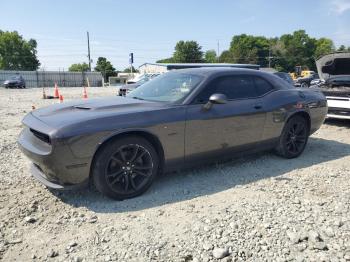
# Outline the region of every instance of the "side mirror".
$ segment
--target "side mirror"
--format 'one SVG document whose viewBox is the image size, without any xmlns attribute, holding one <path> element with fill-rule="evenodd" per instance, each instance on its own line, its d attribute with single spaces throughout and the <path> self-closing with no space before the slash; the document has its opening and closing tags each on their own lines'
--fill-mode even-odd
<svg viewBox="0 0 350 262">
<path fill-rule="evenodd" d="M 226 95 L 222 94 L 215 94 L 211 95 L 208 102 L 204 105 L 204 109 L 207 110 L 209 110 L 212 106 L 214 104 L 223 104 L 227 103 L 227 99 Z"/>
<path fill-rule="evenodd" d="M 214 94 L 210 96 L 209 101 L 210 102 L 213 104 L 223 104 L 227 103 L 227 99 L 226 95 L 222 94 Z"/>
</svg>

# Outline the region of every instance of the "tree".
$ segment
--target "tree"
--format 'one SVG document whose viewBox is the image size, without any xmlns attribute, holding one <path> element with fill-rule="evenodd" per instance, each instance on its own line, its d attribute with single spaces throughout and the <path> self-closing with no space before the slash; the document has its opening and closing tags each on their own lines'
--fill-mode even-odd
<svg viewBox="0 0 350 262">
<path fill-rule="evenodd" d="M 210 63 L 216 63 L 217 61 L 217 56 L 215 50 L 210 50 L 206 51 L 204 56 L 205 58 L 205 62 Z"/>
<path fill-rule="evenodd" d="M 130 67 L 126 68 L 122 71 L 125 73 L 131 73 Z M 134 73 L 138 73 L 139 71 L 132 66 L 132 72 Z"/>
<path fill-rule="evenodd" d="M 89 65 L 87 63 L 83 62 L 84 63 L 79 63 L 73 64 L 70 66 L 68 70 L 71 72 L 85 72 L 89 70 Z"/>
<path fill-rule="evenodd" d="M 316 43 L 317 42 L 315 38 L 311 38 L 304 30 L 300 30 L 293 32 L 293 34 L 286 34 L 281 36 L 279 40 L 280 51 L 277 63 L 284 71 L 293 71 L 296 65 L 306 66 L 311 70 L 316 70 L 315 62 L 314 61 L 315 57 Z"/>
<path fill-rule="evenodd" d="M 317 58 L 319 57 L 327 54 L 330 53 L 335 50 L 335 48 L 332 40 L 327 38 L 321 38 L 316 40 L 316 47 L 314 55 L 315 58 Z"/>
<path fill-rule="evenodd" d="M 5 32 L 0 30 L 0 69 L 7 70 L 37 70 L 41 64 L 37 58 L 37 44 L 36 40 L 32 39 L 27 41 L 20 35 L 16 31 L 12 32 L 6 31 Z"/>
<path fill-rule="evenodd" d="M 171 57 L 169 58 L 167 58 L 156 61 L 156 63 L 174 63 L 174 59 Z"/>
<path fill-rule="evenodd" d="M 203 53 L 201 50 L 201 46 L 195 41 L 178 41 L 175 47 L 175 51 L 173 55 L 174 62 L 177 63 L 199 63 L 203 61 Z"/>
<path fill-rule="evenodd" d="M 261 36 L 255 36 L 243 34 L 233 37 L 230 46 L 230 51 L 232 55 L 233 62 L 238 63 L 260 64 L 262 67 L 266 67 L 268 63 L 269 50 L 270 46 L 269 40 L 265 37 Z"/>
<path fill-rule="evenodd" d="M 341 45 L 337 50 L 338 52 L 342 52 L 346 51 L 346 49 L 345 45 Z"/>
<path fill-rule="evenodd" d="M 219 62 L 222 63 L 232 63 L 234 62 L 233 59 L 232 53 L 228 50 L 224 50 L 226 51 L 223 51 L 219 57 Z"/>
<path fill-rule="evenodd" d="M 108 78 L 108 77 L 113 75 L 115 71 L 115 69 L 111 63 L 112 62 L 108 61 L 105 57 L 99 57 L 96 64 L 95 71 L 101 72 L 103 75 L 106 82 Z"/>
</svg>

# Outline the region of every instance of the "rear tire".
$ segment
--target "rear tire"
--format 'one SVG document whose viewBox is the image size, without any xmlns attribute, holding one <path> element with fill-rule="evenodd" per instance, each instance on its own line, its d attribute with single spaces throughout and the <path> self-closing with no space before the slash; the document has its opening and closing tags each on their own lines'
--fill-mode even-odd
<svg viewBox="0 0 350 262">
<path fill-rule="evenodd" d="M 284 127 L 282 133 L 280 137 L 279 144 L 275 150 L 277 154 L 283 157 L 288 159 L 295 158 L 301 155 L 304 150 L 308 140 L 309 134 L 309 129 L 307 121 L 304 117 L 300 116 L 295 116 L 288 120 L 288 121 Z"/>
<path fill-rule="evenodd" d="M 92 172 L 93 181 L 98 191 L 116 200 L 122 200 L 135 197 L 141 195 L 150 187 L 158 172 L 159 162 L 159 158 L 157 153 L 152 144 L 142 137 L 134 136 L 128 136 L 107 143 L 103 148 L 99 150 L 94 160 Z"/>
</svg>

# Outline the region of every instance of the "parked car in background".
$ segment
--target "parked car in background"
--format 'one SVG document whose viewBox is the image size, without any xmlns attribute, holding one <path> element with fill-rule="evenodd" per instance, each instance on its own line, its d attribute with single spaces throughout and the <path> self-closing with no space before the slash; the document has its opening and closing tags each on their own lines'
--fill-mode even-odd
<svg viewBox="0 0 350 262">
<path fill-rule="evenodd" d="M 294 86 L 294 82 L 292 78 L 289 73 L 283 72 L 275 72 L 274 74 L 284 80 L 290 84 Z"/>
<path fill-rule="evenodd" d="M 7 88 L 26 88 L 26 86 L 24 78 L 20 75 L 15 75 L 9 79 L 4 81 L 4 87 Z"/>
<path fill-rule="evenodd" d="M 119 87 L 118 94 L 120 96 L 124 96 L 141 85 L 158 76 L 160 74 L 149 74 L 143 76 L 136 81 L 128 81 L 128 84 L 123 85 Z"/>
<path fill-rule="evenodd" d="M 312 73 L 310 76 L 298 78 L 295 81 L 295 86 L 299 87 L 306 88 L 310 87 L 312 85 L 311 82 L 311 81 L 315 80 L 320 79 L 318 74 L 316 73 Z"/>
<path fill-rule="evenodd" d="M 314 87 L 321 90 L 327 98 L 328 104 L 328 112 L 327 117 L 331 118 L 350 119 L 350 52 L 346 53 L 335 53 L 326 55 L 320 58 L 316 61 L 317 69 L 322 81 L 321 83 Z"/>
<path fill-rule="evenodd" d="M 310 86 L 319 85 L 323 84 L 324 82 L 324 80 L 320 79 L 315 79 L 310 82 Z"/>
<path fill-rule="evenodd" d="M 88 183 L 90 178 L 99 191 L 115 199 L 123 199 L 135 197 L 146 191 L 159 173 L 172 171 L 236 156 L 244 153 L 274 149 L 278 155 L 287 158 L 297 158 L 303 151 L 310 135 L 321 127 L 327 112 L 326 97 L 318 90 L 294 88 L 285 81 L 272 74 L 248 69 L 200 68 L 170 71 L 142 85 L 124 97 L 114 97 L 71 101 L 35 110 L 26 115 L 22 122 L 25 126 L 19 137 L 18 142 L 21 149 L 32 161 L 32 175 L 47 186 L 58 189 L 67 189 Z"/>
</svg>

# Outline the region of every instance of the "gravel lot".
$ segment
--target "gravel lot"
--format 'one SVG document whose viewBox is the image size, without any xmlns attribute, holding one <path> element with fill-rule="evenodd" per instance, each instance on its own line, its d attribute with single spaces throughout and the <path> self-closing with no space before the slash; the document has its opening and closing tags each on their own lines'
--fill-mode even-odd
<svg viewBox="0 0 350 262">
<path fill-rule="evenodd" d="M 11 261 L 170 261 L 350 261 L 350 121 L 327 121 L 317 133 L 312 136 L 303 155 L 297 159 L 287 160 L 278 157 L 270 152 L 237 159 L 228 162 L 178 173 L 161 176 L 146 194 L 134 199 L 117 202 L 104 197 L 92 189 L 64 193 L 51 192 L 31 177 L 29 171 L 29 161 L 21 154 L 15 142 L 21 129 L 21 118 L 31 110 L 32 105 L 39 107 L 57 102 L 41 99 L 41 89 L 7 90 L 0 88 L 0 99 L 0 260 Z M 65 99 L 81 98 L 82 88 L 60 88 Z M 88 88 L 89 97 L 115 94 L 115 88 Z"/>
</svg>

